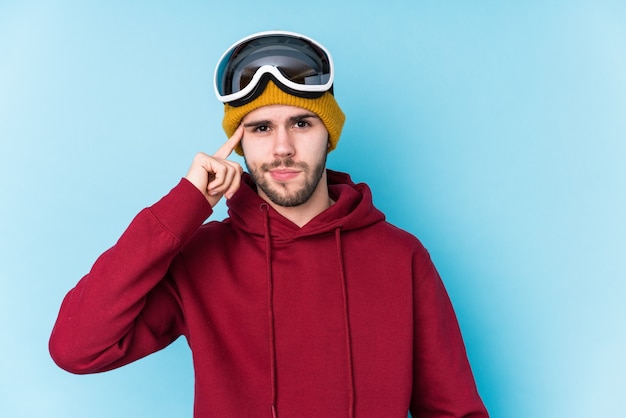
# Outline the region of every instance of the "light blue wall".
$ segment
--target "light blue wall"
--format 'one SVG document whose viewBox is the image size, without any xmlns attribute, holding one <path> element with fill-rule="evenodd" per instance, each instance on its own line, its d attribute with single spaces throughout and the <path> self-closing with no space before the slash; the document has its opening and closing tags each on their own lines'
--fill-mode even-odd
<svg viewBox="0 0 626 418">
<path fill-rule="evenodd" d="M 242 0 L 238 2 L 180 1 L 0 1 L 0 316 L 3 344 L 0 359 L 0 415 L 4 417 L 158 417 L 191 416 L 193 380 L 189 352 L 184 341 L 126 368 L 95 376 L 72 376 L 55 367 L 47 354 L 47 339 L 62 297 L 89 268 L 95 257 L 113 243 L 137 211 L 159 198 L 182 177 L 196 151 L 213 152 L 225 138 L 220 126 L 222 108 L 213 96 L 210 80 L 215 62 L 225 48 L 242 36 L 264 29 L 298 30 L 319 40 L 333 52 L 338 69 L 335 93 L 348 118 L 339 148 L 329 158 L 329 167 L 350 172 L 355 180 L 370 183 L 377 204 L 393 222 L 420 237 L 432 254 L 456 307 L 480 391 L 494 418 L 622 417 L 625 382 L 626 261 L 626 5 L 620 1 L 429 1 L 291 2 Z"/>
</svg>

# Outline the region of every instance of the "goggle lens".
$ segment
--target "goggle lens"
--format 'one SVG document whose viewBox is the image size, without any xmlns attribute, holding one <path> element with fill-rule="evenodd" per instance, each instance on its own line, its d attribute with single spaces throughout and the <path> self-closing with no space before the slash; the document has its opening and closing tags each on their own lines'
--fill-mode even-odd
<svg viewBox="0 0 626 418">
<path fill-rule="evenodd" d="M 223 103 L 241 99 L 250 93 L 259 82 L 265 73 L 273 75 L 275 80 L 292 91 L 305 93 L 328 91 L 332 85 L 332 59 L 327 51 L 311 40 L 287 33 L 261 34 L 236 45 L 224 54 L 216 69 L 215 80 L 215 86 L 218 97 Z"/>
</svg>

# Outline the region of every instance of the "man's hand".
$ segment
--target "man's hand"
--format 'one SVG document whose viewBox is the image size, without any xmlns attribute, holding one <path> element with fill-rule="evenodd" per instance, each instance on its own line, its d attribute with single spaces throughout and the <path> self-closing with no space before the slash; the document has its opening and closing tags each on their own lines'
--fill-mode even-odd
<svg viewBox="0 0 626 418">
<path fill-rule="evenodd" d="M 196 188 L 202 192 L 213 208 L 224 195 L 229 200 L 239 188 L 243 171 L 242 167 L 238 163 L 227 160 L 230 155 L 243 136 L 244 129 L 241 125 L 235 132 L 231 138 L 225 143 L 211 156 L 204 153 L 199 153 L 195 156 L 190 168 L 185 178 L 191 182 Z"/>
</svg>

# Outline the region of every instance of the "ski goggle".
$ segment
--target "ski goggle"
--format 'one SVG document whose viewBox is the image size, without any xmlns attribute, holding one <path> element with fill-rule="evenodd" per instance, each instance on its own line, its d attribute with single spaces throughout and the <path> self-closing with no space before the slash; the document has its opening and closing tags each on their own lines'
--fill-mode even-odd
<svg viewBox="0 0 626 418">
<path fill-rule="evenodd" d="M 235 43 L 222 55 L 216 67 L 214 77 L 214 88 L 218 100 L 233 106 L 240 106 L 249 102 L 261 94 L 268 82 L 272 80 L 283 90 L 298 97 L 313 98 L 320 97 L 327 91 L 331 92 L 334 78 L 334 66 L 332 58 L 328 50 L 314 40 L 298 33 L 281 31 L 269 31 L 251 35 Z"/>
</svg>

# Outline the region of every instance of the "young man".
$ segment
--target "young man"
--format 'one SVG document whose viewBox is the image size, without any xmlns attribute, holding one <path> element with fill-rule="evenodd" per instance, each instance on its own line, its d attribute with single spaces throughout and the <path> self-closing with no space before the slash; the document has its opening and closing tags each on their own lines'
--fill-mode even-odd
<svg viewBox="0 0 626 418">
<path fill-rule="evenodd" d="M 478 395 L 452 306 L 426 250 L 415 237 L 387 223 L 383 214 L 374 207 L 368 186 L 353 183 L 346 174 L 326 170 L 326 155 L 336 147 L 345 117 L 332 95 L 333 67 L 331 56 L 321 45 L 302 35 L 285 32 L 267 32 L 247 37 L 228 50 L 219 62 L 215 76 L 217 97 L 225 103 L 224 128 L 230 138 L 214 155 L 197 154 L 185 178 L 157 203 L 139 213 L 115 245 L 98 258 L 92 269 L 65 297 L 49 343 L 52 357 L 62 368 L 75 373 L 91 373 L 114 369 L 161 349 L 184 334 L 192 350 L 195 373 L 194 417 L 406 417 L 409 410 L 414 417 L 487 417 L 487 413 Z M 230 218 L 203 224 L 220 198 L 227 198 Z M 249 175 L 228 158 L 233 150 L 244 156 Z"/>
</svg>

